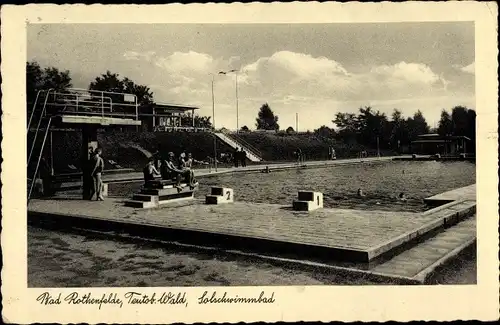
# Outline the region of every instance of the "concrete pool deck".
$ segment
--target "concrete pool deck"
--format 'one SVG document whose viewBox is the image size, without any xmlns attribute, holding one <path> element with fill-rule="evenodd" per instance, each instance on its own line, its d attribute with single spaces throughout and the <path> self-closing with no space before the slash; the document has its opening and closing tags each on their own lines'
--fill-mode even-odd
<svg viewBox="0 0 500 325">
<path fill-rule="evenodd" d="M 471 200 L 476 201 L 476 184 L 472 184 L 472 185 L 455 189 L 453 190 L 438 194 L 424 199 L 424 202 L 428 205 L 433 207 L 452 202 L 458 200 Z"/>
<path fill-rule="evenodd" d="M 173 240 L 200 245 L 228 247 L 259 252 L 300 255 L 321 260 L 337 260 L 358 263 L 373 262 L 397 250 L 434 232 L 453 225 L 475 213 L 476 203 L 474 198 L 459 196 L 470 191 L 455 191 L 455 201 L 421 213 L 342 209 L 322 209 L 307 213 L 294 211 L 288 206 L 242 202 L 222 205 L 205 205 L 200 201 L 196 200 L 190 203 L 181 203 L 156 209 L 137 209 L 125 207 L 122 199 L 110 199 L 100 202 L 66 198 L 32 200 L 27 208 L 30 223 L 56 222 L 61 227 L 66 226 L 132 233 L 139 236 L 168 240 Z"/>
</svg>

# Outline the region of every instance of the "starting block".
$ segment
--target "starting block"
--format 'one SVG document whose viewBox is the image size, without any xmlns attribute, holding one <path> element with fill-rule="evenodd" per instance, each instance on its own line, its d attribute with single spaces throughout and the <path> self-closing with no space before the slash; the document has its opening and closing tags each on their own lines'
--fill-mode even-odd
<svg viewBox="0 0 500 325">
<path fill-rule="evenodd" d="M 323 195 L 321 192 L 305 191 L 298 191 L 298 200 L 293 200 L 293 210 L 298 211 L 312 211 L 323 207 Z"/>
<path fill-rule="evenodd" d="M 205 204 L 215 204 L 230 203 L 234 202 L 234 193 L 233 189 L 220 187 L 212 187 L 211 190 L 211 194 L 206 196 Z"/>
<path fill-rule="evenodd" d="M 126 206 L 138 208 L 152 208 L 161 206 L 169 203 L 194 199 L 194 189 L 190 189 L 189 185 L 182 183 L 179 190 L 175 186 L 175 181 L 167 180 L 156 180 L 148 182 L 140 192 L 133 195 L 132 199 L 125 202 Z"/>
</svg>

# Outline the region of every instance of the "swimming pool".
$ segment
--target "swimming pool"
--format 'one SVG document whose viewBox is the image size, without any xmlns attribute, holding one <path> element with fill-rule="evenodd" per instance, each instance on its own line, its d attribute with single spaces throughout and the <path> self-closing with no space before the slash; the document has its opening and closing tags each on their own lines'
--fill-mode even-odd
<svg viewBox="0 0 500 325">
<path fill-rule="evenodd" d="M 405 161 L 370 162 L 332 166 L 320 168 L 293 169 L 276 171 L 269 173 L 233 173 L 214 175 L 202 178 L 196 196 L 202 198 L 208 193 L 211 186 L 221 186 L 233 188 L 236 200 L 260 203 L 271 203 L 289 205 L 296 198 L 298 190 L 312 190 L 322 192 L 324 196 L 324 207 L 329 208 L 344 208 L 418 212 L 428 209 L 423 202 L 424 198 L 456 188 L 474 184 L 476 177 L 475 164 L 468 162 Z M 139 190 L 142 184 L 138 182 L 125 184 L 110 184 L 110 196 L 130 196 Z M 397 198 L 400 193 L 405 193 L 408 201 L 402 201 Z M 364 197 L 358 196 L 358 189 L 362 189 Z"/>
</svg>

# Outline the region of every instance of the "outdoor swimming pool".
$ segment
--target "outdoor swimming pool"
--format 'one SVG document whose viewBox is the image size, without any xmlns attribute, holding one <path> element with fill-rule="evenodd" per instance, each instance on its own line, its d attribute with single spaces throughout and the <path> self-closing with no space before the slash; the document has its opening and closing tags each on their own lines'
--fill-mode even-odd
<svg viewBox="0 0 500 325">
<path fill-rule="evenodd" d="M 276 171 L 269 173 L 232 173 L 207 176 L 202 178 L 196 196 L 202 198 L 207 194 L 212 186 L 222 186 L 234 189 L 236 200 L 258 203 L 271 203 L 289 205 L 296 198 L 298 190 L 312 190 L 322 192 L 324 196 L 324 207 L 329 208 L 346 208 L 417 212 L 427 210 L 422 200 L 427 197 L 457 188 L 474 184 L 476 176 L 475 169 L 475 164 L 468 162 L 447 162 L 425 161 L 414 162 L 392 161 L 388 162 L 372 162 L 316 168 L 295 169 Z M 138 191 L 142 184 L 138 182 L 125 184 L 110 184 L 110 195 L 127 197 Z M 402 192 L 406 193 L 407 201 L 398 200 L 398 195 Z M 365 196 L 359 197 L 356 191 L 361 188 Z"/>
</svg>

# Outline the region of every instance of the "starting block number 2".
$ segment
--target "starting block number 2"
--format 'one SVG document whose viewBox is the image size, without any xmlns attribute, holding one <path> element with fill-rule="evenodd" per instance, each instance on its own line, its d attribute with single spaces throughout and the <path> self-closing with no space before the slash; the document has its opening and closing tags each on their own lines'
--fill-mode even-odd
<svg viewBox="0 0 500 325">
<path fill-rule="evenodd" d="M 231 192 L 230 191 L 226 191 L 227 200 L 230 200 L 231 198 Z"/>
</svg>

